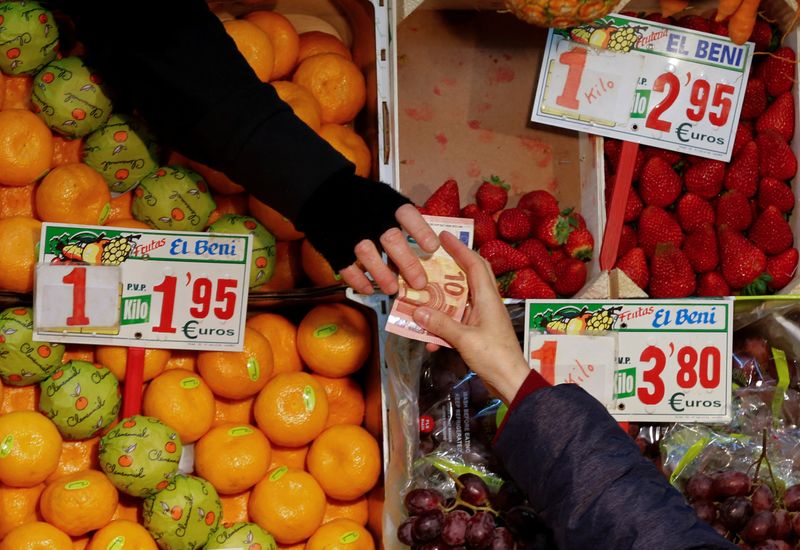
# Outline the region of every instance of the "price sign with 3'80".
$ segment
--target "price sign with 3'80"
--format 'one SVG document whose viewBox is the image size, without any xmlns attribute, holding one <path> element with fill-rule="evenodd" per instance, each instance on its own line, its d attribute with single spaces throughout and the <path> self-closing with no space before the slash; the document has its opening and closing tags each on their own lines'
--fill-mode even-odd
<svg viewBox="0 0 800 550">
<path fill-rule="evenodd" d="M 729 162 L 753 51 L 753 44 L 736 45 L 723 37 L 613 14 L 596 22 L 567 30 L 550 30 L 546 47 L 531 120 L 538 122 L 655 146 Z"/>
</svg>

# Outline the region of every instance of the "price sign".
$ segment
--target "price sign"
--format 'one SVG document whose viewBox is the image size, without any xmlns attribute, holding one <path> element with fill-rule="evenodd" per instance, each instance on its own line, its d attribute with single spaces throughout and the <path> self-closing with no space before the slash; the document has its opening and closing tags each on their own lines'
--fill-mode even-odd
<svg viewBox="0 0 800 550">
<path fill-rule="evenodd" d="M 42 341 L 180 349 L 239 351 L 243 348 L 244 329 L 251 255 L 251 236 L 82 226 L 59 224 L 43 224 L 34 295 L 34 338 Z"/>
<path fill-rule="evenodd" d="M 553 383 L 577 383 L 604 404 L 615 418 L 622 421 L 672 422 L 676 421 L 715 422 L 730 420 L 731 411 L 732 298 L 710 301 L 680 300 L 661 303 L 649 300 L 613 301 L 528 301 L 526 305 L 527 326 L 525 352 L 531 366 Z"/>
<path fill-rule="evenodd" d="M 571 29 L 550 29 L 531 117 L 532 121 L 654 146 L 728 162 L 730 158 L 753 53 L 754 44 L 735 45 L 724 37 L 614 14 L 595 22 Z"/>
</svg>

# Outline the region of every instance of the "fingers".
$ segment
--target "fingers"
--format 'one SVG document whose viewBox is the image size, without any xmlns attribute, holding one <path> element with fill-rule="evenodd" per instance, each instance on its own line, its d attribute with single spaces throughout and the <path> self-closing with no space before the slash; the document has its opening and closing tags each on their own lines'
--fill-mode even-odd
<svg viewBox="0 0 800 550">
<path fill-rule="evenodd" d="M 414 205 L 410 204 L 406 204 L 397 209 L 395 216 L 401 226 L 410 236 L 414 238 L 421 248 L 425 251 L 430 253 L 435 251 L 439 245 L 439 240 L 434 232 Z"/>
<path fill-rule="evenodd" d="M 442 347 L 438 344 L 432 343 L 428 342 L 430 343 L 426 343 L 426 350 L 430 353 L 434 353 L 438 351 Z"/>
<path fill-rule="evenodd" d="M 496 284 L 494 276 L 488 267 L 488 263 L 477 253 L 471 250 L 456 237 L 448 232 L 442 232 L 440 236 L 441 241 L 444 248 L 464 270 L 467 275 L 470 288 L 473 292 L 476 299 L 479 299 L 488 292 L 497 293 Z"/>
<path fill-rule="evenodd" d="M 392 228 L 383 233 L 380 239 L 381 244 L 388 255 L 396 265 L 401 274 L 409 285 L 416 289 L 421 289 L 425 287 L 427 283 L 427 277 L 418 256 L 412 250 L 400 229 L 396 228 Z M 374 278 L 375 274 L 370 270 Z"/>
<path fill-rule="evenodd" d="M 356 291 L 362 294 L 373 294 L 373 287 L 371 282 L 367 278 L 361 269 L 354 265 L 351 265 L 339 272 L 345 283 Z"/>
<path fill-rule="evenodd" d="M 440 337 L 457 349 L 459 346 L 465 333 L 465 327 L 442 312 L 425 307 L 420 307 L 414 311 L 413 316 L 414 321 L 426 330 Z"/>
<path fill-rule="evenodd" d="M 361 263 L 384 293 L 391 295 L 398 291 L 398 283 L 395 275 L 384 262 L 376 246 L 371 240 L 365 239 L 358 243 L 355 248 L 356 256 Z"/>
</svg>

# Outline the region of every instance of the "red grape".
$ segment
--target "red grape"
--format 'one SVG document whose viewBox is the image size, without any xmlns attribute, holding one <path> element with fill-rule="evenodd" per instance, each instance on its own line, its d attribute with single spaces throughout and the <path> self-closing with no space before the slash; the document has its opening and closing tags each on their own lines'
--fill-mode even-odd
<svg viewBox="0 0 800 550">
<path fill-rule="evenodd" d="M 514 550 L 515 544 L 512 534 L 504 527 L 498 527 L 493 531 L 489 548 L 492 550 Z"/>
<path fill-rule="evenodd" d="M 450 547 L 439 540 L 434 541 L 424 544 L 421 548 L 421 550 L 448 550 Z"/>
<path fill-rule="evenodd" d="M 509 510 L 515 506 L 522 504 L 525 498 L 524 495 L 517 485 L 507 480 L 500 488 L 496 494 L 491 499 L 493 508 L 497 511 L 502 512 Z"/>
<path fill-rule="evenodd" d="M 773 536 L 776 539 L 786 539 L 791 535 L 793 530 L 792 525 L 792 519 L 788 512 L 784 510 L 779 510 L 774 512 L 775 518 L 775 526 Z"/>
<path fill-rule="evenodd" d="M 713 522 L 711 526 L 717 533 L 724 537 L 726 537 L 729 531 L 721 522 L 722 521 L 716 520 L 718 521 Z"/>
<path fill-rule="evenodd" d="M 465 544 L 467 527 L 470 517 L 468 513 L 462 510 L 455 510 L 446 514 L 441 536 L 443 542 L 451 546 L 461 545 Z"/>
<path fill-rule="evenodd" d="M 792 519 L 792 524 L 795 535 L 800 536 L 800 514 L 796 514 Z"/>
<path fill-rule="evenodd" d="M 490 544 L 495 525 L 494 517 L 490 513 L 483 511 L 479 511 L 469 521 L 466 534 L 466 542 L 469 547 L 476 550 L 482 550 L 488 548 Z"/>
<path fill-rule="evenodd" d="M 414 489 L 405 495 L 404 503 L 409 515 L 415 515 L 420 514 L 426 511 L 434 510 L 439 508 L 443 501 L 442 495 L 436 491 L 428 489 Z"/>
<path fill-rule="evenodd" d="M 709 524 L 713 523 L 717 516 L 717 510 L 716 506 L 713 502 L 705 500 L 698 500 L 691 503 L 691 505 L 700 519 Z"/>
<path fill-rule="evenodd" d="M 761 542 L 767 540 L 772 536 L 775 526 L 775 515 L 770 511 L 761 511 L 754 514 L 748 521 L 743 530 L 739 533 L 742 538 L 749 542 Z"/>
<path fill-rule="evenodd" d="M 489 493 L 488 488 L 482 479 L 477 475 L 470 473 L 459 475 L 458 480 L 461 484 L 460 493 L 460 498 L 465 502 L 474 506 L 484 506 L 489 501 Z"/>
<path fill-rule="evenodd" d="M 414 517 L 410 517 L 400 524 L 397 530 L 397 537 L 400 542 L 411 547 L 414 543 L 412 532 L 412 526 L 414 522 Z"/>
<path fill-rule="evenodd" d="M 712 490 L 717 500 L 723 500 L 726 498 L 736 496 L 745 496 L 750 492 L 751 486 L 751 480 L 745 473 L 736 471 L 724 471 L 713 475 Z"/>
<path fill-rule="evenodd" d="M 761 484 L 757 487 L 751 496 L 751 503 L 755 512 L 764 511 L 771 511 L 774 506 L 774 497 L 772 491 L 769 486 Z"/>
<path fill-rule="evenodd" d="M 728 530 L 736 532 L 740 531 L 747 523 L 750 518 L 753 514 L 753 510 L 749 500 L 743 497 L 738 496 L 728 498 L 720 505 L 719 512 L 719 517 L 721 522 Z"/>
<path fill-rule="evenodd" d="M 800 511 L 800 485 L 793 485 L 787 488 L 783 498 L 785 507 L 788 511 L 793 512 Z"/>
<path fill-rule="evenodd" d="M 768 540 L 757 545 L 754 550 L 792 550 L 792 546 L 786 542 L 781 540 Z"/>
<path fill-rule="evenodd" d="M 412 534 L 415 541 L 420 543 L 425 542 L 432 541 L 438 538 L 441 534 L 444 521 L 444 514 L 440 509 L 426 511 L 416 516 L 412 528 Z"/>
<path fill-rule="evenodd" d="M 685 490 L 685 492 L 689 500 L 712 500 L 713 496 L 712 489 L 712 478 L 705 474 L 700 472 L 698 472 L 691 477 L 687 483 Z"/>
</svg>

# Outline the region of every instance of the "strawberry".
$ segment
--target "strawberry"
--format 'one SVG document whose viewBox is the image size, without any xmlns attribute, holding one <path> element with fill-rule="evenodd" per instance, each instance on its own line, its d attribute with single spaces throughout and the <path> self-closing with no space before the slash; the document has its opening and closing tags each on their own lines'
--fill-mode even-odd
<svg viewBox="0 0 800 550">
<path fill-rule="evenodd" d="M 530 212 L 534 225 L 538 224 L 543 220 L 559 213 L 559 208 L 557 199 L 551 194 L 544 190 L 536 190 L 524 194 L 520 199 L 517 206 Z"/>
<path fill-rule="evenodd" d="M 470 218 L 474 220 L 474 248 L 479 248 L 485 243 L 491 240 L 497 239 L 497 229 L 494 220 L 487 214 L 481 210 L 476 204 L 472 203 L 464 207 L 461 212 L 461 217 Z"/>
<path fill-rule="evenodd" d="M 772 27 L 765 21 L 761 19 L 757 19 L 754 26 L 748 41 L 755 43 L 755 51 L 760 52 L 764 52 L 773 49 L 773 40 L 778 37 L 773 32 Z"/>
<path fill-rule="evenodd" d="M 687 235 L 685 242 L 683 246 L 683 251 L 695 272 L 700 273 L 711 271 L 716 268 L 719 261 L 717 237 L 712 226 L 709 224 L 701 227 Z"/>
<path fill-rule="evenodd" d="M 460 213 L 460 201 L 458 183 L 453 179 L 449 179 L 436 190 L 428 199 L 423 206 L 425 213 L 435 216 L 458 217 Z"/>
<path fill-rule="evenodd" d="M 554 266 L 560 262 L 569 258 L 563 248 L 563 247 L 556 249 L 551 251 L 551 259 Z"/>
<path fill-rule="evenodd" d="M 568 216 L 570 225 L 575 229 L 586 229 L 587 227 L 586 222 L 583 216 L 579 213 L 570 208 L 563 213 Z"/>
<path fill-rule="evenodd" d="M 639 192 L 645 204 L 655 206 L 665 207 L 671 205 L 680 195 L 682 188 L 680 176 L 674 171 L 669 163 L 660 157 L 652 157 L 645 164 L 639 182 Z"/>
<path fill-rule="evenodd" d="M 728 37 L 729 35 L 728 20 L 720 21 L 710 20 L 710 32 L 719 36 Z"/>
<path fill-rule="evenodd" d="M 796 58 L 795 53 L 790 47 L 781 47 L 767 57 L 761 64 L 758 69 L 757 74 L 765 83 L 767 92 L 771 97 L 776 97 L 790 90 L 794 81 L 794 77 Z"/>
<path fill-rule="evenodd" d="M 774 131 L 770 130 L 762 133 L 757 136 L 756 141 L 759 153 L 759 171 L 762 177 L 773 177 L 779 180 L 788 180 L 793 178 L 797 171 L 797 160 L 792 151 L 781 135 Z"/>
<path fill-rule="evenodd" d="M 617 261 L 616 267 L 622 271 L 641 289 L 646 289 L 649 282 L 649 271 L 645 254 L 641 248 L 636 247 L 631 249 Z"/>
<path fill-rule="evenodd" d="M 738 190 L 748 198 L 753 196 L 757 193 L 759 174 L 759 153 L 757 143 L 751 140 L 743 149 L 732 161 L 725 176 L 725 188 L 731 190 Z"/>
<path fill-rule="evenodd" d="M 748 234 L 749 239 L 765 253 L 769 255 L 777 254 L 791 247 L 793 243 L 793 236 L 791 228 L 781 212 L 774 206 L 768 206 L 754 222 Z"/>
<path fill-rule="evenodd" d="M 648 257 L 652 257 L 655 251 L 656 247 L 659 243 L 672 243 L 676 249 L 681 246 L 683 239 L 683 234 L 677 220 L 669 213 L 660 207 L 648 206 L 643 211 L 639 220 L 639 229 L 638 233 L 639 245 Z"/>
<path fill-rule="evenodd" d="M 629 190 L 624 216 L 624 222 L 633 222 L 637 220 L 644 206 L 640 196 L 636 189 L 632 187 Z M 611 199 L 616 178 L 612 175 L 607 178 L 606 181 L 605 195 L 607 212 L 610 207 Z"/>
<path fill-rule="evenodd" d="M 623 226 L 618 248 L 618 253 L 617 257 L 620 258 L 626 254 L 631 249 L 638 246 L 638 235 L 636 230 L 631 225 L 625 224 Z"/>
<path fill-rule="evenodd" d="M 761 209 L 765 209 L 770 205 L 775 206 L 781 213 L 788 213 L 794 208 L 795 200 L 794 195 L 790 186 L 774 178 L 766 177 L 761 180 L 759 184 L 758 199 L 758 204 Z"/>
<path fill-rule="evenodd" d="M 606 163 L 609 165 L 612 173 L 616 173 L 619 163 L 621 153 L 622 143 L 618 140 L 609 138 L 605 138 L 603 143 Z"/>
<path fill-rule="evenodd" d="M 773 101 L 763 114 L 757 119 L 755 127 L 756 131 L 760 133 L 770 129 L 777 131 L 787 142 L 791 141 L 794 133 L 795 107 L 793 93 L 789 91 L 777 97 Z"/>
<path fill-rule="evenodd" d="M 578 228 L 570 233 L 564 246 L 565 251 L 568 256 L 586 261 L 591 260 L 594 247 L 594 240 L 592 234 L 585 228 Z"/>
<path fill-rule="evenodd" d="M 696 286 L 696 278 L 689 261 L 682 251 L 671 243 L 662 243 L 657 246 L 651 262 L 650 273 L 649 296 L 656 298 L 680 298 L 689 296 L 694 293 Z"/>
<path fill-rule="evenodd" d="M 732 155 L 735 157 L 753 138 L 751 125 L 747 122 L 741 121 L 737 127 L 736 133 L 732 150 Z"/>
<path fill-rule="evenodd" d="M 717 195 L 721 191 L 725 175 L 725 163 L 716 160 L 708 159 L 702 159 L 688 168 L 684 174 L 684 182 L 687 191 L 694 193 L 705 199 L 709 199 Z"/>
<path fill-rule="evenodd" d="M 529 212 L 521 208 L 515 207 L 501 211 L 498 219 L 497 228 L 499 236 L 508 242 L 515 243 L 524 240 L 529 236 L 532 229 L 532 223 L 530 217 Z"/>
<path fill-rule="evenodd" d="M 530 268 L 524 268 L 519 270 L 508 273 L 502 276 L 499 281 L 502 296 L 515 299 L 551 299 L 556 298 L 556 294 L 550 286 L 539 277 L 534 269 Z"/>
<path fill-rule="evenodd" d="M 530 266 L 530 261 L 526 255 L 501 240 L 491 240 L 480 247 L 479 254 L 489 262 L 495 275 L 501 275 L 508 272 L 524 268 Z"/>
<path fill-rule="evenodd" d="M 475 196 L 478 207 L 489 215 L 501 210 L 505 207 L 508 200 L 508 191 L 511 187 L 498 177 L 493 174 L 489 180 L 484 180 L 477 190 Z"/>
<path fill-rule="evenodd" d="M 725 193 L 717 199 L 716 212 L 716 225 L 720 227 L 724 226 L 736 230 L 742 231 L 746 229 L 751 225 L 753 215 L 747 198 L 739 190 L 733 190 Z"/>
<path fill-rule="evenodd" d="M 659 23 L 670 25 L 676 25 L 676 20 L 672 17 L 665 17 L 657 11 L 644 15 L 643 19 Z"/>
<path fill-rule="evenodd" d="M 715 214 L 713 206 L 708 201 L 693 193 L 687 193 L 682 196 L 677 205 L 676 210 L 677 219 L 684 231 L 690 232 L 706 224 L 714 224 L 715 218 Z"/>
<path fill-rule="evenodd" d="M 732 293 L 728 284 L 720 273 L 716 271 L 704 273 L 698 277 L 697 289 L 696 296 L 707 297 L 728 296 Z"/>
<path fill-rule="evenodd" d="M 545 282 L 550 283 L 554 282 L 556 278 L 554 264 L 552 257 L 546 247 L 538 239 L 532 238 L 521 243 L 517 249 L 528 257 L 531 265 L 536 272 Z"/>
<path fill-rule="evenodd" d="M 584 262 L 575 258 L 567 258 L 555 264 L 556 274 L 556 280 L 553 287 L 556 292 L 562 296 L 569 297 L 575 294 L 583 287 L 586 282 L 587 276 L 587 268 Z"/>
<path fill-rule="evenodd" d="M 711 25 L 709 19 L 696 15 L 687 15 L 677 20 L 677 26 L 697 31 L 709 33 L 711 32 Z"/>
<path fill-rule="evenodd" d="M 798 261 L 798 250 L 795 248 L 790 248 L 780 254 L 773 256 L 767 258 L 767 273 L 770 277 L 768 284 L 769 288 L 773 290 L 780 290 L 790 283 L 796 273 Z"/>
<path fill-rule="evenodd" d="M 746 86 L 745 95 L 743 100 L 740 119 L 751 119 L 756 118 L 764 112 L 767 106 L 767 102 L 766 87 L 763 81 L 757 78 L 751 78 Z"/>
<path fill-rule="evenodd" d="M 766 257 L 763 252 L 754 245 L 739 232 L 728 228 L 722 228 L 719 233 L 719 238 L 721 257 L 721 271 L 725 279 L 732 288 L 736 290 L 743 289 L 759 280 L 766 268 Z"/>
<path fill-rule="evenodd" d="M 544 220 L 535 230 L 536 237 L 551 249 L 559 247 L 565 243 L 569 235 L 577 224 L 573 218 L 569 216 L 570 211 L 565 211 L 559 214 L 552 215 Z"/>
</svg>

